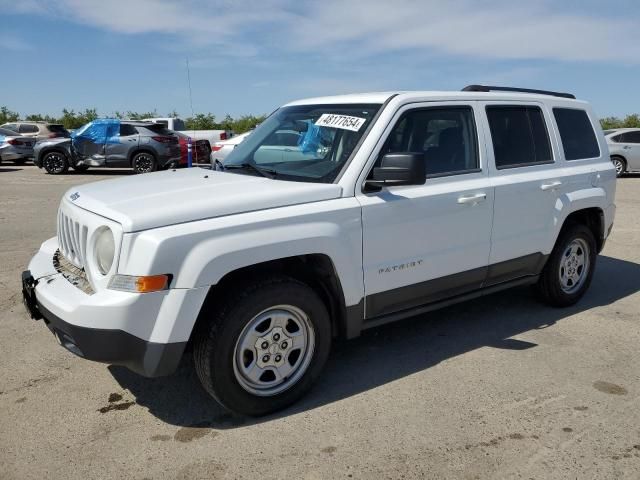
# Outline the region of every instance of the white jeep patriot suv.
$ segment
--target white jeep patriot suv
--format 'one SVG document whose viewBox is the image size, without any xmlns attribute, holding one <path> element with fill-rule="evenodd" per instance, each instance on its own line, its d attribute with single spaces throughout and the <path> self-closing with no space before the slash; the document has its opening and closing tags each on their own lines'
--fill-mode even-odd
<svg viewBox="0 0 640 480">
<path fill-rule="evenodd" d="M 576 303 L 590 286 L 598 255 L 614 223 L 616 176 L 599 123 L 588 104 L 563 93 L 474 85 L 461 92 L 395 92 L 326 97 L 293 102 L 277 110 L 213 170 L 195 168 L 99 182 L 70 189 L 59 206 L 57 237 L 44 242 L 23 274 L 23 297 L 32 317 L 43 320 L 63 347 L 86 359 L 123 365 L 147 377 L 173 373 L 186 350 L 193 353 L 195 369 L 206 390 L 225 407 L 247 415 L 260 415 L 283 408 L 302 396 L 319 376 L 335 337 L 355 338 L 362 330 L 517 285 L 535 284 L 543 301 L 559 308 Z"/>
</svg>

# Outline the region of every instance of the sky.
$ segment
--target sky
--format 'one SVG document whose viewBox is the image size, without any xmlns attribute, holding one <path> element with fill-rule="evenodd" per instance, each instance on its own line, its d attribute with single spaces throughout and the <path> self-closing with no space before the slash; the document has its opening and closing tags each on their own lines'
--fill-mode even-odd
<svg viewBox="0 0 640 480">
<path fill-rule="evenodd" d="M 503 0 L 325 0 L 321 1 L 279 0 L 0 0 L 0 55 L 2 74 L 0 104 L 20 113 L 60 114 L 62 109 L 96 108 L 102 117 L 121 111 L 157 111 L 162 117 L 175 109 L 183 118 L 192 114 L 186 65 L 189 61 L 193 112 L 211 112 L 217 116 L 268 113 L 288 101 L 308 97 L 370 91 L 409 90 L 458 90 L 466 85 L 479 83 L 567 91 L 591 102 L 600 117 L 640 112 L 640 2 L 636 0 L 539 0 L 535 1 Z"/>
</svg>

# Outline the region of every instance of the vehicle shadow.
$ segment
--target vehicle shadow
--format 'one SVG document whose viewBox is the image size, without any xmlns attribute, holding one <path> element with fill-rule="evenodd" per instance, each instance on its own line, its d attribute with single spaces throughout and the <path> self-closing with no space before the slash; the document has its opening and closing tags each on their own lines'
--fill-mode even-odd
<svg viewBox="0 0 640 480">
<path fill-rule="evenodd" d="M 366 391 L 431 367 L 445 360 L 482 347 L 516 350 L 535 348 L 536 344 L 510 338 L 528 331 L 546 328 L 568 317 L 595 307 L 611 304 L 640 290 L 640 264 L 600 255 L 591 287 L 583 299 L 575 306 L 564 309 L 551 308 L 537 302 L 530 288 L 516 288 L 367 331 L 358 339 L 338 342 L 334 347 L 324 373 L 315 387 L 305 398 L 286 410 L 261 418 L 248 418 L 228 413 L 204 392 L 193 370 L 190 355 L 186 356 L 177 373 L 168 377 L 153 379 L 143 378 L 122 367 L 110 366 L 110 370 L 117 382 L 135 396 L 137 404 L 146 407 L 151 414 L 168 424 L 226 429 L 265 422 L 310 410 Z"/>
<path fill-rule="evenodd" d="M 11 172 L 22 171 L 23 169 L 24 168 L 11 167 L 0 165 L 0 173 L 7 173 Z"/>
</svg>

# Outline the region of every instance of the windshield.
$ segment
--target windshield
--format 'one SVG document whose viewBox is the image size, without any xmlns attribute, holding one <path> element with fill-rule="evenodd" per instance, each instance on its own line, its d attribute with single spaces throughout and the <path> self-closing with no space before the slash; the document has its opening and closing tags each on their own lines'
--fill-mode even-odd
<svg viewBox="0 0 640 480">
<path fill-rule="evenodd" d="M 270 172 L 273 177 L 285 180 L 330 183 L 336 178 L 379 109 L 379 104 L 369 105 L 343 104 L 341 105 L 306 105 L 286 107 L 277 110 L 258 127 L 228 155 L 224 162 L 224 167 L 235 173 L 260 174 L 253 168 L 238 168 L 249 165 Z"/>
</svg>

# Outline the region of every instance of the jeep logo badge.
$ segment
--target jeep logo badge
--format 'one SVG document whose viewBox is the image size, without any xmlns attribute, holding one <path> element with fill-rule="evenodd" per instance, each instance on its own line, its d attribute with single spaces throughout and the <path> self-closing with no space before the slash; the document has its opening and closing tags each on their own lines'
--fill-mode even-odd
<svg viewBox="0 0 640 480">
<path fill-rule="evenodd" d="M 71 202 L 72 201 L 78 200 L 76 199 L 79 198 L 80 194 L 77 192 L 76 192 L 70 195 Z"/>
</svg>

